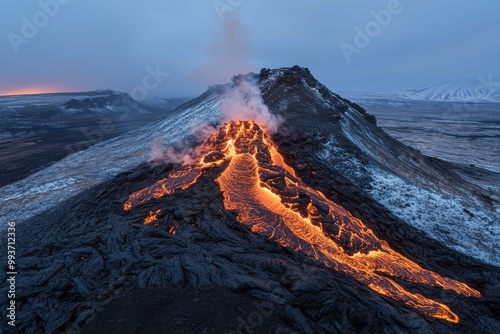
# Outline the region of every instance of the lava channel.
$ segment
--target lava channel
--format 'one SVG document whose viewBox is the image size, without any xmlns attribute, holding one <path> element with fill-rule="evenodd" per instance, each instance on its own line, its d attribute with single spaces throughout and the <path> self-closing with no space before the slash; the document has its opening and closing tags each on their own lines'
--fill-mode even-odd
<svg viewBox="0 0 500 334">
<path fill-rule="evenodd" d="M 480 293 L 463 283 L 425 269 L 391 248 L 386 241 L 380 239 L 359 219 L 351 215 L 346 209 L 330 200 L 322 193 L 306 185 L 296 174 L 292 167 L 287 165 L 274 144 L 258 124 L 252 121 L 228 122 L 202 145 L 198 163 L 186 165 L 171 173 L 165 178 L 146 188 L 133 193 L 124 204 L 124 209 L 129 210 L 149 200 L 169 195 L 178 190 L 186 189 L 196 183 L 204 169 L 229 162 L 217 180 L 224 197 L 224 205 L 227 210 L 234 210 L 237 214 L 237 220 L 246 226 L 253 232 L 319 261 L 328 267 L 348 274 L 378 293 L 406 304 L 430 316 L 454 323 L 459 323 L 459 317 L 446 305 L 416 293 L 412 293 L 396 282 L 395 278 L 453 291 L 468 297 L 479 297 Z"/>
</svg>

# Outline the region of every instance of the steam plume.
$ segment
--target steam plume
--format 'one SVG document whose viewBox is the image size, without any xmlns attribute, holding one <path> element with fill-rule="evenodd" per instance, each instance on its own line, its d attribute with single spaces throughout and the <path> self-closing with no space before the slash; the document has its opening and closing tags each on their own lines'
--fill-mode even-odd
<svg viewBox="0 0 500 334">
<path fill-rule="evenodd" d="M 222 109 L 223 121 L 253 120 L 264 127 L 269 132 L 274 133 L 278 128 L 280 121 L 278 117 L 270 113 L 262 98 L 255 79 L 251 74 L 239 75 L 256 70 L 253 66 L 249 65 L 247 58 L 250 52 L 250 45 L 247 31 L 234 16 L 222 21 L 221 31 L 216 37 L 214 43 L 207 52 L 208 61 L 193 72 L 194 77 L 197 81 L 205 84 L 224 83 L 231 77 L 233 77 L 230 87 L 226 89 Z M 215 129 L 201 132 L 212 134 Z"/>
<path fill-rule="evenodd" d="M 187 164 L 192 162 L 193 150 L 189 148 L 185 147 L 181 149 L 177 149 L 171 146 L 165 147 L 159 138 L 155 140 L 151 148 L 150 156 L 148 160 L 149 164 L 153 166 L 161 165 L 166 163 L 183 164 Z"/>
<path fill-rule="evenodd" d="M 237 19 L 228 17 L 222 23 L 221 31 L 217 34 L 213 44 L 206 52 L 207 57 L 206 62 L 194 70 L 192 74 L 195 81 L 206 86 L 216 83 L 223 83 L 228 81 L 233 75 L 241 73 L 247 73 L 255 70 L 254 66 L 248 65 L 248 57 L 250 53 L 250 45 L 247 31 L 240 23 Z"/>
<path fill-rule="evenodd" d="M 234 18 L 227 18 L 222 23 L 222 27 L 213 44 L 206 52 L 207 58 L 206 62 L 192 72 L 193 78 L 199 83 L 206 85 L 212 85 L 216 83 L 226 83 L 232 76 L 232 82 L 224 87 L 223 100 L 221 108 L 222 116 L 221 122 L 253 120 L 264 128 L 267 132 L 272 134 L 276 132 L 282 119 L 271 113 L 265 105 L 258 87 L 255 75 L 250 73 L 245 75 L 239 74 L 254 71 L 254 67 L 248 64 L 247 60 L 250 50 L 247 33 L 243 26 Z M 169 162 L 179 164 L 191 163 L 196 155 L 197 150 L 183 145 L 179 147 L 164 147 L 160 140 L 156 140 L 151 149 L 149 163 L 155 165 Z M 195 124 L 192 130 L 194 135 L 199 141 L 203 141 L 219 129 L 213 125 L 203 124 Z"/>
<path fill-rule="evenodd" d="M 271 113 L 265 104 L 262 98 L 261 92 L 257 85 L 255 77 L 251 74 L 241 75 L 233 77 L 232 83 L 227 90 L 225 94 L 225 98 L 222 106 L 223 122 L 236 121 L 253 120 L 264 127 L 267 132 L 272 134 L 276 132 L 282 120 L 279 116 Z"/>
</svg>

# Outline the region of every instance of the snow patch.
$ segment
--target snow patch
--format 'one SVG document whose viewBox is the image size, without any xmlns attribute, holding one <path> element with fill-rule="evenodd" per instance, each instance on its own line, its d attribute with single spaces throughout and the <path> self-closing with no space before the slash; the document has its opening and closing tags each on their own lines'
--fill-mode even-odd
<svg viewBox="0 0 500 334">
<path fill-rule="evenodd" d="M 332 135 L 323 146 L 323 149 L 318 152 L 317 155 L 319 159 L 338 170 L 343 171 L 343 175 L 353 183 L 358 183 L 366 174 L 366 170 L 362 163 L 357 159 L 355 155 L 341 148 L 341 146 L 338 142 L 338 139 L 333 136 Z"/>
<path fill-rule="evenodd" d="M 372 169 L 371 172 L 373 180 L 369 191 L 373 198 L 382 204 L 396 216 L 408 224 L 425 232 L 432 238 L 462 253 L 491 264 L 500 266 L 500 254 L 497 247 L 500 243 L 500 224 L 498 207 L 493 213 L 478 202 L 474 205 L 464 204 L 460 199 L 446 196 L 418 186 L 387 172 L 377 169 Z"/>
</svg>

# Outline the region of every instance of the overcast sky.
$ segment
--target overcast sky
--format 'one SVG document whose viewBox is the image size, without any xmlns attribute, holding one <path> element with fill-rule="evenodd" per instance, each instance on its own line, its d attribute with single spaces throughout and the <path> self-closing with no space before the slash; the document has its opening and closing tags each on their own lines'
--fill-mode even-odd
<svg viewBox="0 0 500 334">
<path fill-rule="evenodd" d="M 364 1 L 334 0 L 214 0 L 105 0 L 51 0 L 31 1 L 3 0 L 0 5 L 0 94 L 39 91 L 78 91 L 108 88 L 130 93 L 136 87 L 146 87 L 147 94 L 165 97 L 195 96 L 203 92 L 208 84 L 229 80 L 233 72 L 298 65 L 309 68 L 316 77 L 334 91 L 359 90 L 374 88 L 403 89 L 452 79 L 500 74 L 500 1 L 496 0 L 368 0 Z"/>
</svg>

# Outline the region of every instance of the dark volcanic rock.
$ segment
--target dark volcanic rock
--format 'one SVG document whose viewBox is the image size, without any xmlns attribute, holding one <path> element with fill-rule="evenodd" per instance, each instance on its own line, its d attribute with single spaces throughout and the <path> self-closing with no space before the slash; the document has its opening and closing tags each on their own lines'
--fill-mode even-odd
<svg viewBox="0 0 500 334">
<path fill-rule="evenodd" d="M 105 306 L 82 330 L 81 334 L 118 334 L 129 333 L 164 334 L 204 333 L 209 334 L 249 332 L 274 334 L 280 321 L 275 313 L 276 305 L 264 302 L 245 293 L 235 293 L 226 289 L 217 287 L 207 287 L 198 289 L 180 288 L 161 288 L 157 287 L 139 289 L 127 293 Z"/>
</svg>

